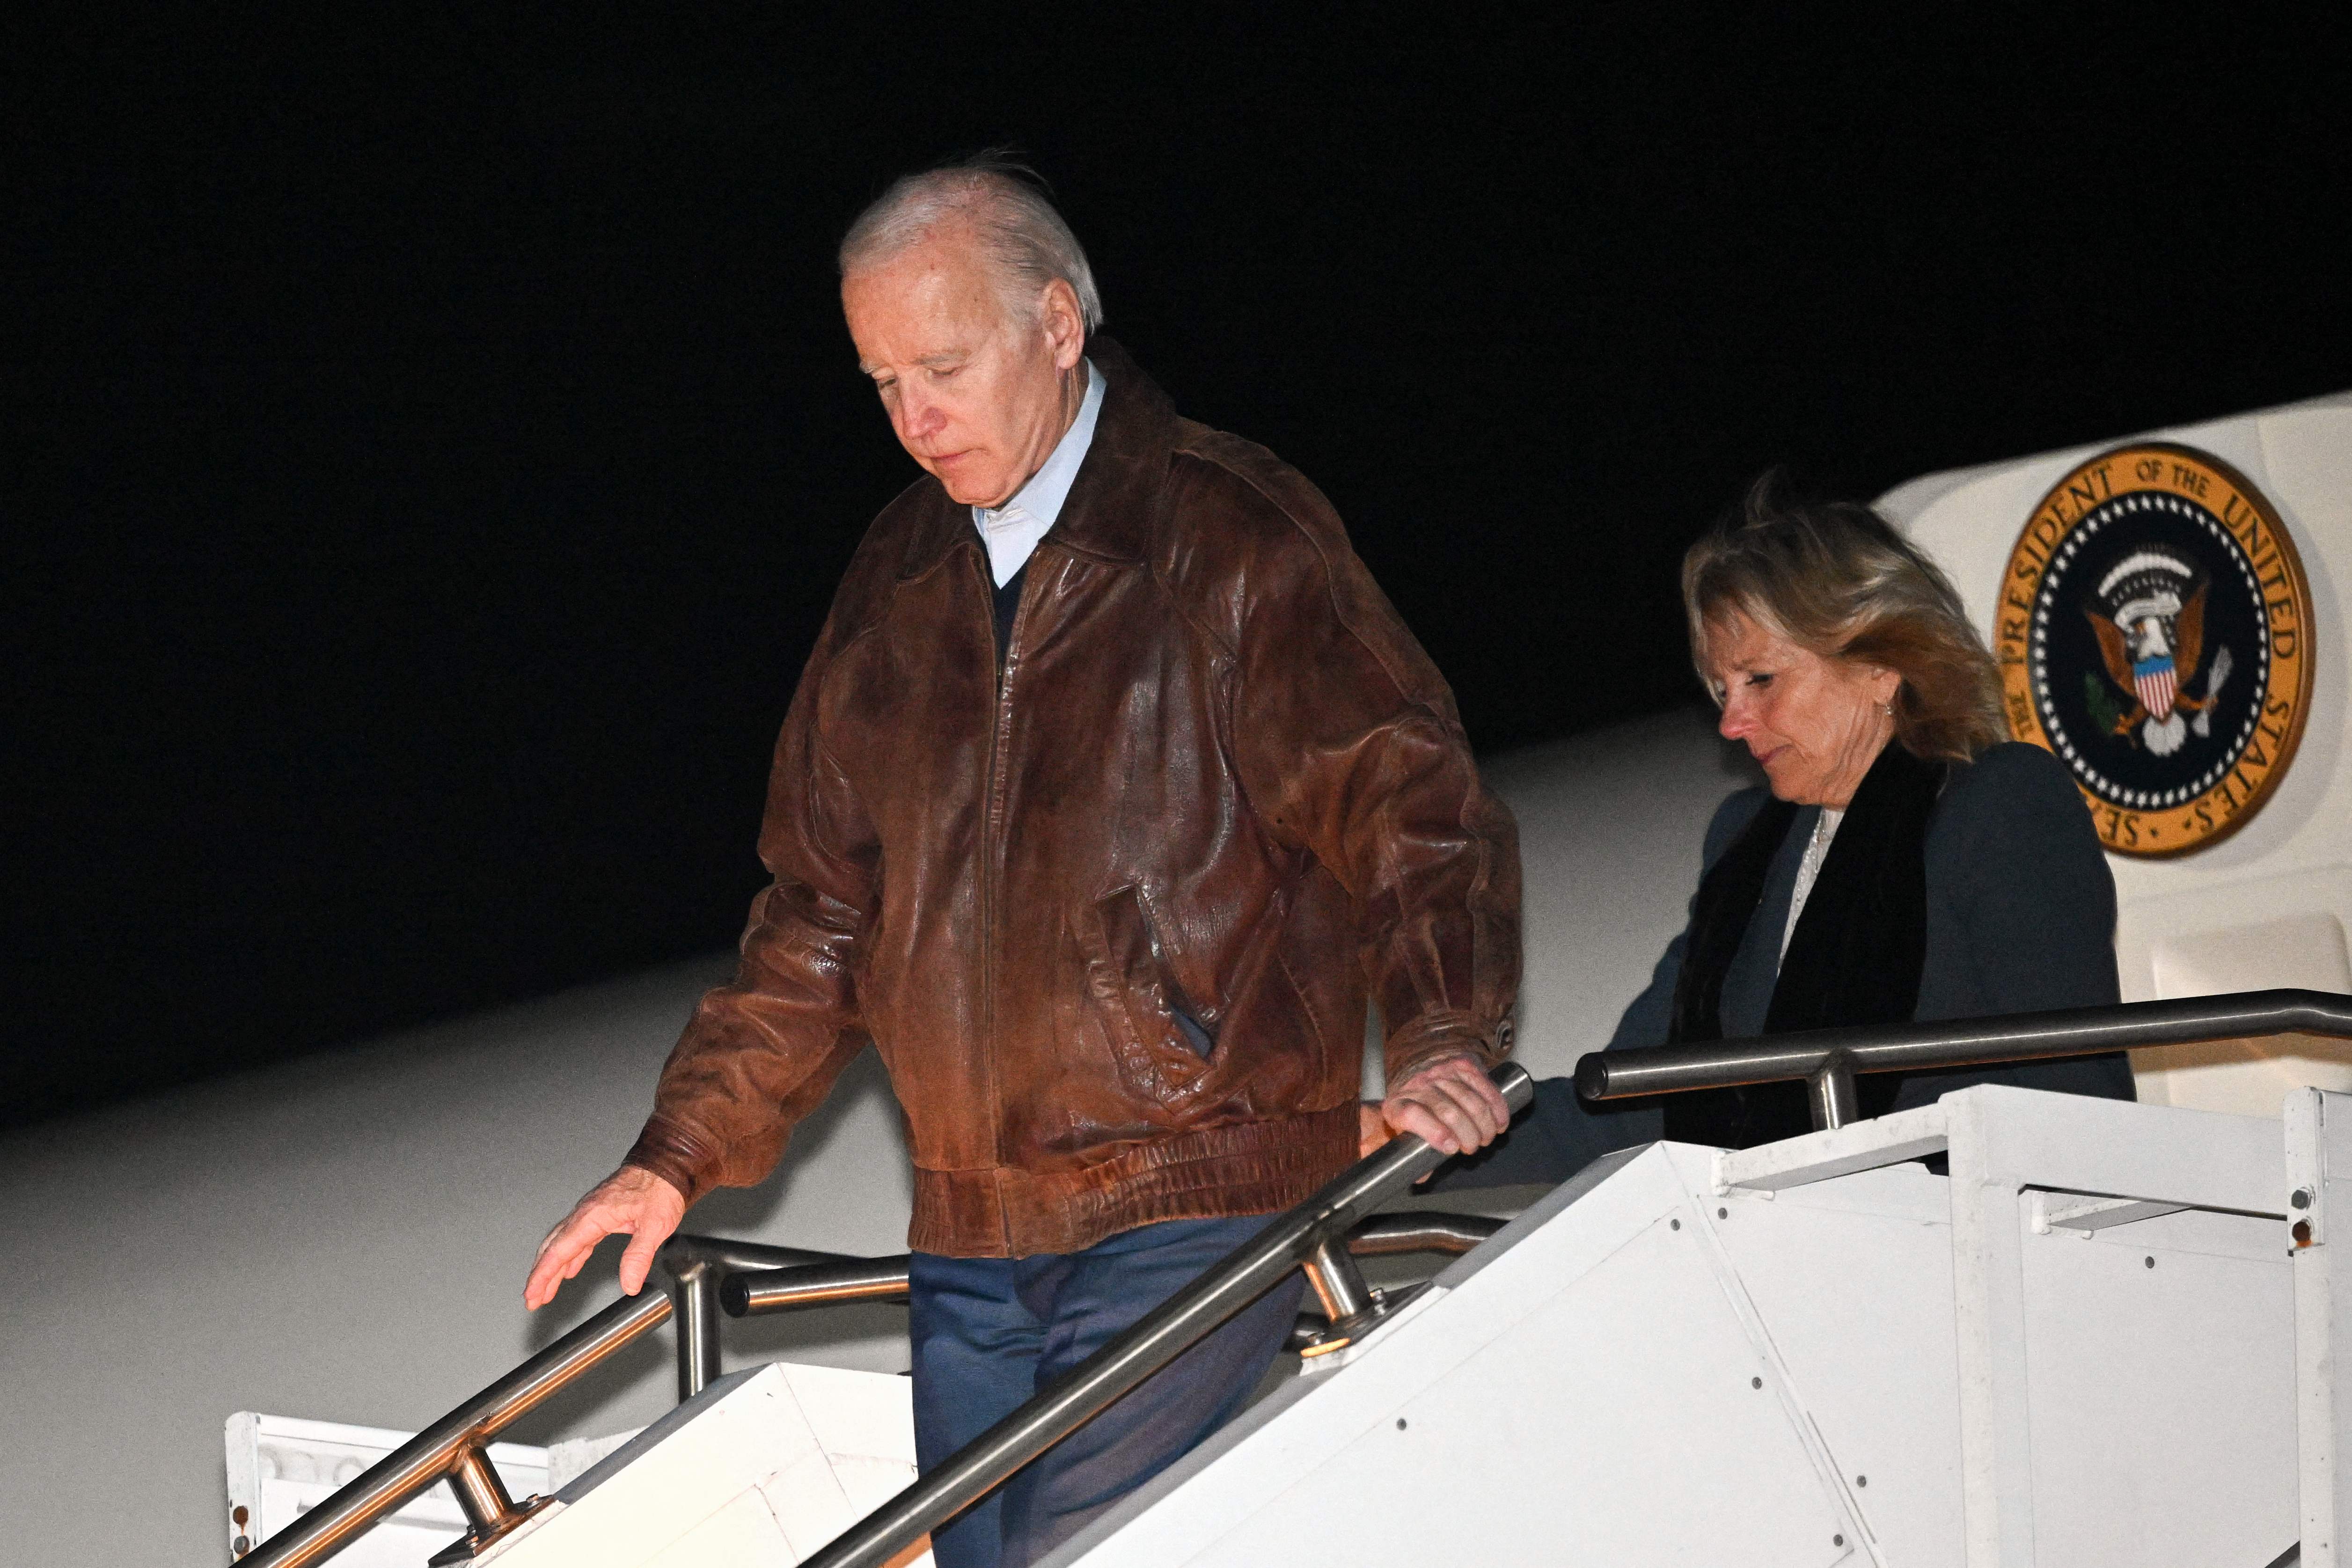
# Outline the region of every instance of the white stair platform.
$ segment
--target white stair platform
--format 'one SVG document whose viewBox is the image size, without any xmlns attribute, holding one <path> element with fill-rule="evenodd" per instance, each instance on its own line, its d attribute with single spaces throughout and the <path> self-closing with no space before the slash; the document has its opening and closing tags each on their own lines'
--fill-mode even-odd
<svg viewBox="0 0 2352 1568">
<path fill-rule="evenodd" d="M 673 1568 L 723 1563 L 731 1568 L 791 1568 L 913 1481 L 916 1475 L 910 1388 L 902 1376 L 776 1363 L 723 1378 L 649 1426 L 557 1491 L 552 1504 L 473 1559 L 487 1568 Z M 929 1564 L 929 1553 L 919 1546 L 901 1557 L 894 1568 Z"/>
<path fill-rule="evenodd" d="M 2279 1121 L 1984 1087 L 1921 1110 L 1738 1153 L 1661 1143 L 1601 1162 L 1444 1272 L 1430 1289 L 1366 1339 L 1261 1403 L 1047 1561 L 1057 1568 L 1196 1568 L 1404 1562 L 1831 1564 L 1952 1568 L 2271 1568 L 2298 1542 L 2297 1356 L 2285 1150 Z M 1942 1153 L 1948 1175 L 1916 1163 Z"/>
<path fill-rule="evenodd" d="M 415 1433 L 239 1411 L 226 1419 L 225 1436 L 230 1552 L 234 1557 L 269 1537 L 413 1437 Z M 461 1510 L 446 1484 L 429 1489 L 357 1539 L 336 1560 L 338 1568 L 419 1568 L 467 1527 Z M 490 1446 L 488 1455 L 511 1496 L 520 1498 L 547 1491 L 565 1478 L 551 1475 L 549 1449 L 503 1443 Z"/>
</svg>

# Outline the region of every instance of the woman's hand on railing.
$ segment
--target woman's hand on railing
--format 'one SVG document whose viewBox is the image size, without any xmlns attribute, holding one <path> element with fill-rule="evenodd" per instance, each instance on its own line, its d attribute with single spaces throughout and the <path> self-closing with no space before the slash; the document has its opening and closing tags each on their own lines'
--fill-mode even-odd
<svg viewBox="0 0 2352 1568">
<path fill-rule="evenodd" d="M 541 1243 L 523 1293 L 526 1309 L 536 1310 L 554 1298 L 562 1281 L 576 1276 L 596 1246 L 607 1236 L 627 1233 L 632 1238 L 620 1261 L 619 1281 L 625 1293 L 634 1296 L 642 1289 L 662 1243 L 677 1228 L 687 1207 L 683 1195 L 667 1181 L 639 1167 L 625 1166 L 590 1191 Z"/>
</svg>

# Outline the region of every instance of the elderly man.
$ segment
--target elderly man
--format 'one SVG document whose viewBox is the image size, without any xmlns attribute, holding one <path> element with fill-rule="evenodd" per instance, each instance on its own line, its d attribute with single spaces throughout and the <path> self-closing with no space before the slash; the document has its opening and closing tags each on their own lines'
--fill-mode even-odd
<svg viewBox="0 0 2352 1568">
<path fill-rule="evenodd" d="M 620 1278 L 633 1293 L 688 1205 L 712 1187 L 762 1180 L 792 1130 L 869 1040 L 881 1051 L 902 1105 L 915 1167 L 910 1327 L 919 1459 L 936 1465 L 1349 1164 L 1359 1152 L 1358 1083 L 1368 980 L 1388 1026 L 1386 1125 L 1458 1152 L 1487 1143 L 1508 1118 L 1482 1069 L 1505 1051 L 1518 961 L 1515 828 L 1478 781 L 1446 687 L 1356 558 L 1324 497 L 1263 448 L 1178 417 L 1163 394 L 1097 328 L 1101 307 L 1087 258 L 1049 201 L 1013 167 L 977 161 L 902 179 L 855 224 L 840 248 L 843 303 L 860 365 L 922 478 L 882 511 L 856 554 L 796 691 L 776 750 L 760 852 L 774 880 L 754 903 L 735 980 L 706 995 L 660 1077 L 653 1114 L 623 1164 L 543 1242 L 525 1298 L 542 1305 L 607 1234 L 630 1233 Z M 1296 1276 L 934 1538 L 942 1568 L 1029 1562 L 1190 1447 L 1236 1409 L 1279 1351 L 1298 1303 Z"/>
</svg>

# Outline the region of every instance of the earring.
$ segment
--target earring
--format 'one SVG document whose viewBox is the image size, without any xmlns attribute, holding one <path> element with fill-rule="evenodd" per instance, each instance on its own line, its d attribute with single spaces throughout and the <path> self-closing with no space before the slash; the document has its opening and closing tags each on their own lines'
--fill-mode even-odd
<svg viewBox="0 0 2352 1568">
<path fill-rule="evenodd" d="M 1891 718 L 1893 714 L 1893 708 L 1891 700 L 1880 703 L 1882 714 Z"/>
</svg>

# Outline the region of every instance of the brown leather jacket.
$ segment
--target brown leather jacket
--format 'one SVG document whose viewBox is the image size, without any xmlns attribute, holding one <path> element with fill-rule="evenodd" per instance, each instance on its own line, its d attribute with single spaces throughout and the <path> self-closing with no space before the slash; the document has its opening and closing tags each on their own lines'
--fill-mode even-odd
<svg viewBox="0 0 2352 1568">
<path fill-rule="evenodd" d="M 790 1132 L 869 1038 L 880 1048 L 903 1108 L 917 1178 L 910 1247 L 960 1257 L 1068 1252 L 1150 1221 L 1266 1213 L 1298 1202 L 1353 1160 L 1368 974 L 1387 1023 L 1391 1076 L 1448 1052 L 1501 1056 L 1518 974 L 1519 873 L 1513 821 L 1479 783 L 1448 689 L 1350 549 L 1326 498 L 1262 447 L 1184 420 L 1117 345 L 1097 338 L 1087 351 L 1108 384 L 1095 437 L 1056 524 L 1034 550 L 999 677 L 987 561 L 969 512 L 925 477 L 883 510 L 856 552 L 793 700 L 776 751 L 760 852 L 775 880 L 753 903 L 737 979 L 706 995 L 661 1074 L 654 1113 L 627 1158 L 695 1196 L 766 1175 Z"/>
</svg>

